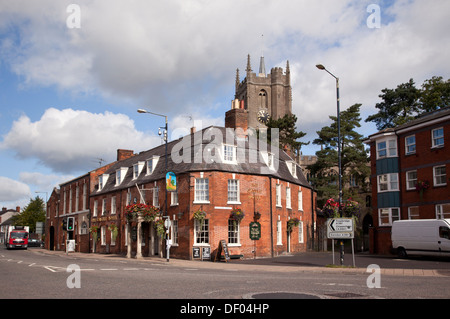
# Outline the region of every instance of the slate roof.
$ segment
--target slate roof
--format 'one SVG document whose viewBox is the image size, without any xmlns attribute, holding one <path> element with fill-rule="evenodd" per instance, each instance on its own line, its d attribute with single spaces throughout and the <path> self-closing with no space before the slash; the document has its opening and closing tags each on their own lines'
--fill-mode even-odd
<svg viewBox="0 0 450 319">
<path fill-rule="evenodd" d="M 278 163 L 278 170 L 268 170 L 267 164 L 262 160 L 259 147 L 270 152 L 271 147 L 260 141 L 259 143 L 249 142 L 249 139 L 241 138 L 236 136 L 234 130 L 215 126 L 211 126 L 202 130 L 179 139 L 167 143 L 168 162 L 166 171 L 173 172 L 177 175 L 190 172 L 199 172 L 218 171 L 242 174 L 270 176 L 308 188 L 312 188 L 301 171 L 300 166 L 296 163 L 296 178 L 291 174 L 285 162 L 293 162 L 293 159 L 282 150 L 278 148 L 278 157 L 274 156 L 275 168 Z M 141 152 L 130 158 L 117 162 L 104 172 L 110 176 L 100 191 L 95 191 L 90 195 L 97 195 L 128 188 L 165 178 L 165 143 L 150 150 Z M 225 163 L 217 159 L 222 158 L 214 152 L 221 148 L 223 144 L 238 146 L 238 156 L 244 156 L 245 161 L 235 164 Z M 133 166 L 139 162 L 145 162 L 154 156 L 159 156 L 158 162 L 152 173 L 147 176 L 146 163 L 137 178 L 133 180 Z M 121 184 L 116 186 L 116 171 L 122 168 L 129 168 L 122 180 Z M 190 151 L 190 156 L 185 155 L 187 160 L 182 161 L 178 159 L 173 160 L 171 154 L 173 149 L 176 154 L 184 154 Z M 217 160 L 207 163 L 205 159 L 205 152 Z M 249 154 L 257 155 L 257 160 L 249 161 Z M 198 156 L 201 149 L 202 153 L 200 162 Z M 215 149 L 210 154 L 207 149 Z"/>
</svg>

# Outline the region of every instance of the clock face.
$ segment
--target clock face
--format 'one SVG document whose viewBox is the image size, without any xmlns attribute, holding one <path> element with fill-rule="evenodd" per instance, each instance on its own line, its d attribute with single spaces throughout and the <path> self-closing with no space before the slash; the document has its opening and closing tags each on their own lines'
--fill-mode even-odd
<svg viewBox="0 0 450 319">
<path fill-rule="evenodd" d="M 266 124 L 268 122 L 269 116 L 268 112 L 264 110 L 260 110 L 257 115 L 258 121 L 261 123 Z"/>
</svg>

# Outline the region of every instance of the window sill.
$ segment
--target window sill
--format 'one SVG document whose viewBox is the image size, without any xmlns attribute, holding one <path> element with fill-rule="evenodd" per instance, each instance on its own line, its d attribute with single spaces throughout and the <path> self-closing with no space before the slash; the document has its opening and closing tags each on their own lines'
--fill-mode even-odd
<svg viewBox="0 0 450 319">
<path fill-rule="evenodd" d="M 227 201 L 227 205 L 241 205 L 241 202 L 239 201 Z"/>
<path fill-rule="evenodd" d="M 194 199 L 193 204 L 210 204 L 210 201 L 195 201 Z"/>
<path fill-rule="evenodd" d="M 196 243 L 192 246 L 197 247 L 210 247 L 210 244 L 208 243 Z"/>
<path fill-rule="evenodd" d="M 243 246 L 239 243 L 230 243 L 232 244 L 228 243 L 227 246 L 230 247 L 240 247 Z"/>
</svg>

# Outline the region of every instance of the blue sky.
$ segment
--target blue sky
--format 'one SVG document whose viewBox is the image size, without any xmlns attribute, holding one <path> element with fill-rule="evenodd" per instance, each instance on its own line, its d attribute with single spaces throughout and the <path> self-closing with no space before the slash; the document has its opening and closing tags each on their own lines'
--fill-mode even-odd
<svg viewBox="0 0 450 319">
<path fill-rule="evenodd" d="M 99 157 L 107 162 L 115 160 L 117 148 L 132 149 L 137 153 L 162 143 L 157 134 L 158 127 L 164 125 L 164 118 L 135 112 L 139 107 L 169 115 L 170 138 L 173 129 L 179 132 L 194 126 L 224 125 L 224 112 L 230 108 L 234 93 L 235 71 L 239 67 L 242 81 L 248 54 L 251 55 L 253 70 L 257 70 L 260 56 L 264 52 L 267 73 L 273 67 L 284 67 L 290 62 L 293 91 L 293 111 L 298 117 L 298 129 L 308 133 L 304 141 L 314 140 L 316 131 L 329 124 L 328 115 L 336 115 L 335 82 L 328 74 L 314 67 L 320 62 L 341 79 L 341 110 L 357 103 L 362 103 L 362 119 L 376 112 L 374 107 L 383 88 L 392 88 L 413 78 L 418 86 L 436 74 L 449 79 L 450 23 L 447 14 L 450 10 L 450 2 L 439 0 L 360 1 L 266 0 L 176 0 L 162 1 L 42 0 L 36 1 L 4 0 L 0 5 L 0 206 L 5 207 L 25 206 L 36 191 L 51 193 L 53 186 L 98 167 Z M 377 28 L 371 28 L 367 21 L 373 12 L 368 12 L 369 5 L 378 5 L 380 22 Z M 363 122 L 360 133 L 366 136 L 376 131 L 373 124 Z M 303 148 L 303 154 L 314 154 L 317 149 L 313 144 Z M 71 3 L 79 5 L 79 15 L 70 8 Z M 80 21 L 79 27 L 69 28 L 68 23 Z"/>
</svg>

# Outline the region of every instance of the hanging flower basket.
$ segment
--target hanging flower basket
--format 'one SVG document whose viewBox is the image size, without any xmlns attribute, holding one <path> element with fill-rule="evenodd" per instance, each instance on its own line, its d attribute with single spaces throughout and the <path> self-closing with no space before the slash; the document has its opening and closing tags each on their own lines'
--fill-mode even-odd
<svg viewBox="0 0 450 319">
<path fill-rule="evenodd" d="M 234 208 L 231 212 L 230 219 L 233 220 L 233 223 L 235 227 L 237 222 L 238 225 L 239 224 L 245 216 L 244 212 L 239 208 L 235 209 Z"/>
<path fill-rule="evenodd" d="M 110 224 L 108 227 L 109 230 L 111 231 L 113 240 L 115 241 L 117 237 L 118 233 L 118 228 L 116 224 Z"/>
<path fill-rule="evenodd" d="M 161 218 L 156 221 L 155 221 L 153 225 L 157 232 L 158 236 L 163 237 L 165 233 L 165 231 L 164 220 Z"/>
<path fill-rule="evenodd" d="M 139 216 L 144 218 L 144 221 L 149 222 L 154 221 L 157 216 L 160 212 L 158 208 L 154 206 L 143 204 L 134 204 L 126 206 L 124 214 L 128 221 L 135 221 Z"/>
<path fill-rule="evenodd" d="M 193 216 L 194 220 L 195 220 L 199 221 L 200 225 L 200 229 L 201 228 L 203 224 L 207 214 L 203 211 L 199 210 L 195 212 L 194 212 Z"/>
<path fill-rule="evenodd" d="M 93 241 L 95 242 L 97 241 L 98 235 L 98 231 L 99 227 L 97 226 L 92 226 L 89 231 L 90 231 L 91 235 L 92 233 Z"/>
<path fill-rule="evenodd" d="M 423 194 L 425 190 L 429 189 L 430 185 L 428 181 L 418 181 L 415 186 L 416 190 L 418 191 L 420 195 L 420 199 L 422 200 L 423 198 Z"/>
<path fill-rule="evenodd" d="M 343 217 L 358 217 L 360 213 L 360 206 L 358 202 L 353 200 L 350 198 L 344 201 L 340 208 Z M 332 198 L 329 198 L 326 203 L 322 209 L 322 211 L 326 217 L 331 218 L 339 218 L 339 203 Z"/>
<path fill-rule="evenodd" d="M 297 218 L 291 218 L 293 219 L 289 219 L 287 223 L 287 229 L 290 233 L 292 231 L 294 227 L 298 227 L 300 222 L 301 221 Z"/>
</svg>

